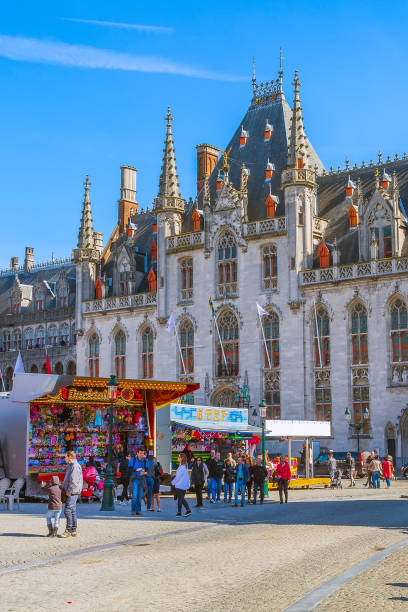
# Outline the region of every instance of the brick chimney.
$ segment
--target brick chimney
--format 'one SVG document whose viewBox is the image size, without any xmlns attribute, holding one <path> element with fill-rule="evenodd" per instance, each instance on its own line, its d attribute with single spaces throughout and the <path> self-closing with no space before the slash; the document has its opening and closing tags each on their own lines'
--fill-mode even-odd
<svg viewBox="0 0 408 612">
<path fill-rule="evenodd" d="M 26 247 L 25 250 L 24 268 L 24 272 L 29 272 L 32 268 L 34 264 L 34 254 L 33 256 L 34 249 L 31 247 Z"/>
<path fill-rule="evenodd" d="M 10 270 L 13 271 L 18 271 L 19 268 L 18 257 L 12 257 L 10 260 Z"/>
<path fill-rule="evenodd" d="M 118 205 L 118 216 L 119 230 L 121 233 L 125 231 L 129 221 L 130 215 L 130 209 L 132 209 L 133 214 L 137 214 L 138 204 L 136 201 L 136 175 L 137 171 L 136 168 L 128 166 L 121 166 L 121 196 Z"/>
<path fill-rule="evenodd" d="M 211 145 L 207 144 L 201 144 L 196 146 L 197 154 L 197 194 L 203 186 L 205 176 L 209 176 L 212 172 L 217 164 L 218 158 L 219 149 Z"/>
</svg>

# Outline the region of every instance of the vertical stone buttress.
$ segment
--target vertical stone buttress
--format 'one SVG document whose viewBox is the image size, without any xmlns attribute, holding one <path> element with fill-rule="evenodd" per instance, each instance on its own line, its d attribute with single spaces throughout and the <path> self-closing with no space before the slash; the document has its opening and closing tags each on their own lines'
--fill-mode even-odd
<svg viewBox="0 0 408 612">
<path fill-rule="evenodd" d="M 169 107 L 166 117 L 167 127 L 163 160 L 159 182 L 159 191 L 154 203 L 154 211 L 157 216 L 157 307 L 158 319 L 169 317 L 168 302 L 167 275 L 166 248 L 166 238 L 170 235 L 179 234 L 181 230 L 181 221 L 185 208 L 185 202 L 180 195 L 171 123 L 173 119 Z"/>
</svg>

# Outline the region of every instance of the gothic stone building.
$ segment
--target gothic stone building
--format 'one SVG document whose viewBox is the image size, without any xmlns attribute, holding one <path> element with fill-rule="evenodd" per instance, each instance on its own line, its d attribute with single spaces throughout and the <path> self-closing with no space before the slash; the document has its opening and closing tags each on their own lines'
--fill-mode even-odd
<svg viewBox="0 0 408 612">
<path fill-rule="evenodd" d="M 332 437 L 320 443 L 338 450 L 378 448 L 382 454 L 389 451 L 400 459 L 408 456 L 408 258 L 407 244 L 408 160 L 406 155 L 350 168 L 327 172 L 305 134 L 299 94 L 300 81 L 295 73 L 293 107 L 286 102 L 280 73 L 276 83 L 253 84 L 253 98 L 244 117 L 221 156 L 218 149 L 205 143 L 197 147 L 197 197 L 186 203 L 179 191 L 170 110 L 167 115 L 167 131 L 158 194 L 150 210 L 140 210 L 136 197 L 136 169 L 122 166 L 118 221 L 102 254 L 95 246 L 88 192 L 85 199 L 78 246 L 73 255 L 77 268 L 76 330 L 78 335 L 77 362 L 79 374 L 108 376 L 113 370 L 119 377 L 198 380 L 202 388 L 189 400 L 197 404 L 235 405 L 242 386 L 249 390 L 254 409 L 263 398 L 267 405 L 267 418 L 332 420 Z M 269 315 L 257 316 L 257 302 Z M 176 323 L 170 334 L 165 328 L 169 321 Z M 208 306 L 209 295 L 212 299 L 214 316 Z"/>
<path fill-rule="evenodd" d="M 76 374 L 76 364 L 75 330 L 74 326 L 76 270 L 70 259 L 34 264 L 34 249 L 26 246 L 24 265 L 20 267 L 17 257 L 12 257 L 9 269 L 0 270 L 0 370 L 2 374 L 4 387 L 7 391 L 11 388 L 13 372 L 17 357 L 20 350 L 26 372 L 37 373 L 46 372 L 46 350 L 52 371 L 59 374 L 65 373 Z"/>
</svg>

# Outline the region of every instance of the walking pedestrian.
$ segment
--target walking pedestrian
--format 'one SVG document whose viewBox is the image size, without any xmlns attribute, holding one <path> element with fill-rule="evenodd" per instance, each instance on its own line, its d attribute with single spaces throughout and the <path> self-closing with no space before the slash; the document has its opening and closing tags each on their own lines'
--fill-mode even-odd
<svg viewBox="0 0 408 612">
<path fill-rule="evenodd" d="M 252 465 L 251 460 L 248 456 L 245 460 L 245 463 L 248 469 L 248 475 L 249 473 L 248 479 L 246 483 L 247 497 L 249 503 L 251 500 L 252 486 L 251 471 Z"/>
<path fill-rule="evenodd" d="M 334 475 L 334 473 L 337 468 L 337 462 L 335 458 L 334 457 L 333 452 L 331 449 L 328 454 L 328 462 L 329 474 L 331 481 L 333 481 Z"/>
<path fill-rule="evenodd" d="M 186 510 L 185 517 L 189 516 L 192 513 L 185 497 L 186 492 L 190 486 L 187 458 L 183 453 L 178 456 L 179 467 L 177 469 L 176 474 L 172 481 L 172 485 L 174 486 L 175 498 L 177 501 L 177 512 L 176 516 L 181 517 L 182 504 Z"/>
<path fill-rule="evenodd" d="M 260 503 L 263 504 L 264 498 L 264 484 L 267 477 L 267 471 L 266 467 L 262 463 L 262 457 L 257 457 L 255 465 L 251 467 L 250 474 L 251 474 L 251 478 L 254 484 L 254 491 L 253 504 L 256 504 L 258 487 L 260 491 Z"/>
<path fill-rule="evenodd" d="M 374 451 L 373 451 L 368 454 L 368 455 L 366 459 L 366 466 L 367 480 L 364 484 L 365 487 L 369 486 L 371 489 L 374 485 L 372 475 L 372 466 L 371 464 L 374 457 Z"/>
<path fill-rule="evenodd" d="M 191 485 L 193 485 L 195 489 L 196 499 L 197 502 L 195 507 L 203 507 L 202 491 L 208 474 L 208 469 L 207 464 L 203 462 L 201 457 L 197 457 L 194 462 L 191 472 Z"/>
<path fill-rule="evenodd" d="M 289 502 L 288 501 L 288 489 L 289 483 L 291 479 L 291 473 L 289 464 L 286 457 L 282 455 L 280 458 L 280 462 L 278 463 L 275 471 L 275 475 L 278 480 L 278 488 L 279 492 L 280 504 L 283 504 L 283 495 L 285 498 L 285 503 Z"/>
<path fill-rule="evenodd" d="M 355 486 L 355 460 L 352 456 L 350 452 L 348 452 L 346 458 L 346 462 L 348 473 L 348 475 L 350 479 L 350 483 L 349 487 L 351 487 Z"/>
<path fill-rule="evenodd" d="M 63 534 L 59 536 L 60 538 L 75 537 L 77 534 L 77 501 L 83 487 L 83 475 L 81 466 L 76 459 L 76 455 L 74 451 L 70 450 L 65 453 L 65 460 L 67 464 L 67 467 L 62 487 L 65 493 L 66 498 L 64 511 L 66 519 L 66 528 Z"/>
<path fill-rule="evenodd" d="M 384 460 L 382 464 L 383 475 L 388 489 L 390 486 L 393 470 L 392 457 L 388 455 Z"/>
<path fill-rule="evenodd" d="M 48 533 L 46 537 L 56 537 L 58 532 L 60 516 L 62 511 L 62 505 L 60 481 L 58 476 L 55 475 L 51 477 L 50 482 L 46 483 L 42 481 L 41 486 L 47 493 L 49 498 L 48 509 L 46 514 L 46 518 L 48 530 Z M 52 522 L 54 519 L 54 525 Z"/>
<path fill-rule="evenodd" d="M 147 511 L 151 511 L 152 498 L 153 494 L 154 482 L 156 474 L 156 470 L 157 464 L 153 456 L 153 452 L 149 451 L 147 462 L 146 478 L 147 492 L 147 501 L 146 503 L 147 507 Z"/>
<path fill-rule="evenodd" d="M 154 512 L 154 502 L 156 500 L 157 512 L 161 512 L 160 503 L 160 478 L 162 474 L 162 465 L 158 462 L 156 457 L 152 457 L 156 464 L 153 489 L 152 502 L 151 512 Z"/>
<path fill-rule="evenodd" d="M 241 507 L 243 507 L 245 503 L 245 494 L 246 484 L 249 478 L 249 471 L 247 466 L 242 457 L 239 457 L 237 462 L 235 482 L 235 500 L 234 507 L 238 507 L 238 496 L 241 492 Z"/>
<path fill-rule="evenodd" d="M 123 489 L 121 494 L 118 498 L 120 503 L 125 503 L 129 501 L 128 489 L 129 487 L 130 470 L 129 463 L 131 459 L 130 454 L 125 455 L 121 456 L 119 461 L 118 470 L 120 473 L 120 477 L 119 484 L 122 484 Z"/>
<path fill-rule="evenodd" d="M 374 489 L 375 488 L 380 488 L 380 475 L 382 474 L 382 470 L 381 463 L 380 463 L 378 455 L 375 453 L 370 463 L 371 471 L 371 475 Z"/>
<path fill-rule="evenodd" d="M 215 450 L 211 449 L 210 453 L 210 457 L 207 459 L 206 464 L 209 472 L 207 480 L 207 500 L 210 500 L 210 503 L 215 503 L 215 492 L 213 495 L 213 488 L 217 486 L 215 481 L 217 473 L 217 464 L 215 456 Z"/>
<path fill-rule="evenodd" d="M 139 448 L 131 466 L 131 471 L 132 469 L 130 480 L 132 489 L 131 516 L 137 516 L 141 515 L 141 503 L 144 491 L 144 487 L 146 482 L 147 465 L 144 453 L 144 449 Z"/>
<path fill-rule="evenodd" d="M 216 452 L 215 459 L 216 460 L 215 477 L 213 480 L 212 495 L 212 499 L 218 503 L 222 502 L 221 501 L 222 480 L 224 471 L 224 463 L 221 457 L 220 452 Z"/>
<path fill-rule="evenodd" d="M 234 466 L 232 466 L 229 457 L 224 461 L 224 503 L 231 503 L 233 490 L 233 483 L 235 478 L 235 474 L 236 470 Z"/>
</svg>

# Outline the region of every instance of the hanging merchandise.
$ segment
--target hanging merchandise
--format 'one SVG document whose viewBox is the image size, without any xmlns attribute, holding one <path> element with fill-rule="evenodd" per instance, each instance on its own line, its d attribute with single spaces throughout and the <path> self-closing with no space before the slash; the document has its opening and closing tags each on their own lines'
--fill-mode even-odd
<svg viewBox="0 0 408 612">
<path fill-rule="evenodd" d="M 99 407 L 96 411 L 95 415 L 94 426 L 97 427 L 101 427 L 103 426 L 103 422 L 102 413 L 100 408 Z"/>
</svg>

